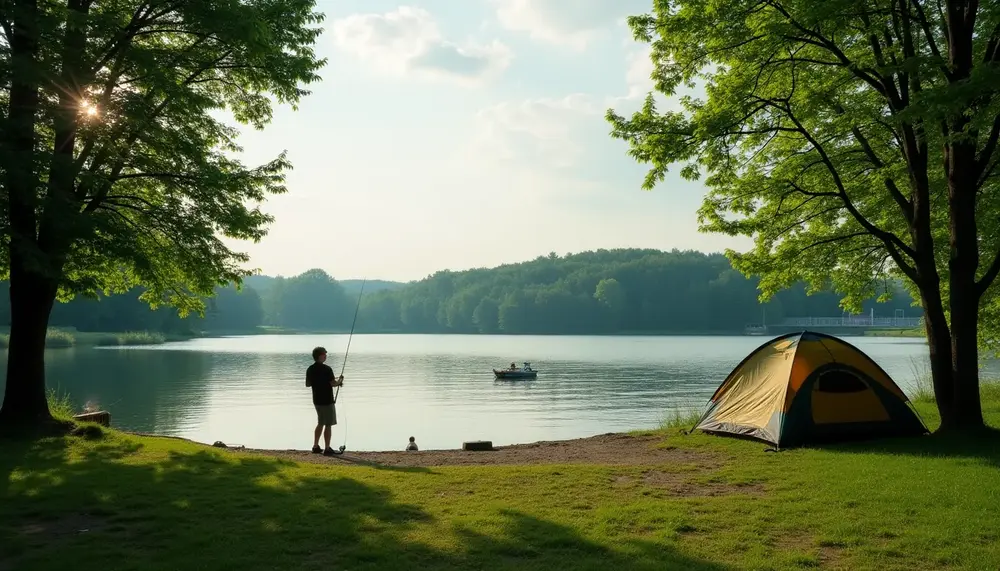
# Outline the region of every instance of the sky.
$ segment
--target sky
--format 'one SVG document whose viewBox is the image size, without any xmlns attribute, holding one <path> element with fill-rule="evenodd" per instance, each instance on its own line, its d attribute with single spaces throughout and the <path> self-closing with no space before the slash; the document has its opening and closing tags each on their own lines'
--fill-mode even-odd
<svg viewBox="0 0 1000 571">
<path fill-rule="evenodd" d="M 651 193 L 640 189 L 647 168 L 628 157 L 626 143 L 611 139 L 604 115 L 608 108 L 630 114 L 652 88 L 648 47 L 633 40 L 624 18 L 649 11 L 651 0 L 417 0 L 404 4 L 380 0 L 318 0 L 326 19 L 315 51 L 329 61 L 297 110 L 277 108 L 272 125 L 261 131 L 246 128 L 240 139 L 246 164 L 260 165 L 286 150 L 294 168 L 287 178 L 289 193 L 269 198 L 263 209 L 277 218 L 261 243 L 229 242 L 252 257 L 250 266 L 266 274 L 291 276 L 318 266 L 337 278 L 419 279 L 443 269 L 460 270 L 529 260 L 541 255 L 623 247 L 717 251 L 747 244 L 726 236 L 698 233 L 696 211 L 705 192 L 701 183 L 685 181 L 674 171 Z"/>
</svg>

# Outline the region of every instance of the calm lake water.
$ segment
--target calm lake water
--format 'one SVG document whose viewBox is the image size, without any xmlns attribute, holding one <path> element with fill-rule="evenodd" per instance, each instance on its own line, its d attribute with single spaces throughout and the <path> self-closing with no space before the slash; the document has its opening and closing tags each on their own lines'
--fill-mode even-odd
<svg viewBox="0 0 1000 571">
<path fill-rule="evenodd" d="M 345 441 L 349 450 L 402 450 L 411 434 L 424 449 L 456 448 L 465 440 L 488 439 L 499 445 L 588 436 L 608 432 L 654 427 L 680 409 L 701 409 L 715 388 L 745 355 L 766 340 L 761 337 L 675 337 L 388 335 L 354 335 L 337 408 L 340 424 L 334 427 L 333 447 Z M 312 346 L 323 345 L 330 351 L 329 364 L 339 372 L 347 335 L 281 335 L 201 339 L 152 347 L 55 350 L 48 352 L 48 385 L 68 394 L 80 405 L 90 400 L 111 412 L 115 427 L 178 436 L 209 443 L 219 440 L 254 448 L 309 448 L 316 416 L 303 378 Z M 850 341 L 873 357 L 908 393 L 914 387 L 914 371 L 926 370 L 927 350 L 921 339 L 850 337 Z M 490 369 L 528 360 L 541 374 L 533 381 L 496 381 Z"/>
</svg>

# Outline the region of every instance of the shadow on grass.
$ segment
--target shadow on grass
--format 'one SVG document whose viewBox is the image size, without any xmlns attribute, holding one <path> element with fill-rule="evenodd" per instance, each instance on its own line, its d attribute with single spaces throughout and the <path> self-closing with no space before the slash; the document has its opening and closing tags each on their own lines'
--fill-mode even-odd
<svg viewBox="0 0 1000 571">
<path fill-rule="evenodd" d="M 842 453 L 867 454 L 902 455 L 922 457 L 951 458 L 961 458 L 981 461 L 995 467 L 1000 467 L 1000 429 L 988 428 L 981 432 L 969 435 L 957 434 L 936 434 L 907 438 L 895 438 L 825 445 L 816 447 L 825 451 Z"/>
<path fill-rule="evenodd" d="M 87 442 L 62 438 L 0 442 L 0 545 L 0 569 L 64 570 L 67 562 L 93 569 L 306 569 L 553 569 L 639 571 L 678 569 L 717 571 L 727 567 L 683 555 L 666 545 L 638 539 L 615 544 L 614 549 L 585 538 L 573 528 L 522 513 L 483 508 L 487 528 L 434 519 L 424 508 L 398 501 L 389 489 L 364 482 L 374 473 L 359 467 L 330 473 L 267 458 L 228 458 L 216 451 L 188 447 L 179 451 L 130 439 L 111 437 Z"/>
</svg>

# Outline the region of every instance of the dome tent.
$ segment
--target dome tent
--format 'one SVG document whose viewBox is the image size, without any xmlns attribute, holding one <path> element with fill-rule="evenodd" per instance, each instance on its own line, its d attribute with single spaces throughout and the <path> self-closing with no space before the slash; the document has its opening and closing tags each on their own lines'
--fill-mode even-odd
<svg viewBox="0 0 1000 571">
<path fill-rule="evenodd" d="M 826 334 L 805 331 L 776 337 L 760 346 L 739 363 L 711 397 L 708 408 L 694 428 L 709 433 L 747 437 L 761 440 L 782 448 L 818 443 L 887 437 L 917 436 L 929 432 L 908 405 L 908 398 L 883 369 L 861 350 L 841 339 Z"/>
</svg>

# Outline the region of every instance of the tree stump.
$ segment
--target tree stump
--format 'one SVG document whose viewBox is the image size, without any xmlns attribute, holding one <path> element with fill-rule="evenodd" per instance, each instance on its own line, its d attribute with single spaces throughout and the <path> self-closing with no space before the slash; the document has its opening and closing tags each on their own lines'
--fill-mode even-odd
<svg viewBox="0 0 1000 571">
<path fill-rule="evenodd" d="M 491 441 L 468 441 L 463 443 L 462 449 L 465 451 L 493 451 L 494 449 Z"/>
<path fill-rule="evenodd" d="M 73 419 L 82 422 L 93 422 L 109 428 L 111 424 L 111 416 L 109 412 L 105 411 L 95 411 L 93 412 L 87 412 L 74 415 Z"/>
</svg>

